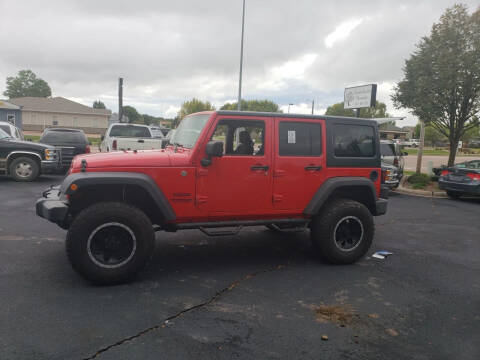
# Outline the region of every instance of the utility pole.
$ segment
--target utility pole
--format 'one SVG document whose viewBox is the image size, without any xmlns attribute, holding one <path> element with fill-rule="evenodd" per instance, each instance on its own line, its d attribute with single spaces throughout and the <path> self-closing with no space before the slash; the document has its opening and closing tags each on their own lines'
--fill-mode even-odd
<svg viewBox="0 0 480 360">
<path fill-rule="evenodd" d="M 314 100 L 312 100 L 312 105 L 311 112 L 312 116 L 314 113 Z"/>
<path fill-rule="evenodd" d="M 417 156 L 416 173 L 419 174 L 421 173 L 422 162 L 423 150 L 424 146 L 425 126 L 424 121 L 420 119 L 420 142 L 418 150 Z"/>
<path fill-rule="evenodd" d="M 118 110 L 119 122 L 122 122 L 123 114 L 123 78 L 119 78 L 118 91 L 118 104 L 119 108 Z"/>
<path fill-rule="evenodd" d="M 240 61 L 239 82 L 238 99 L 238 103 L 237 107 L 240 112 L 241 110 L 241 101 L 242 81 L 242 76 L 243 58 L 243 54 L 244 34 L 244 28 L 245 8 L 245 0 L 243 0 L 243 4 L 242 23 L 241 40 Z"/>
</svg>

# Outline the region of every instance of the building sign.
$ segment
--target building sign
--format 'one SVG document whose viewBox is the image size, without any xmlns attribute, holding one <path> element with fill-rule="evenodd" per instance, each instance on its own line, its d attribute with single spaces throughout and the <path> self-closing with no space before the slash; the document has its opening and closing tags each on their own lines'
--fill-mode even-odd
<svg viewBox="0 0 480 360">
<path fill-rule="evenodd" d="M 345 88 L 344 97 L 344 109 L 356 109 L 363 108 L 374 107 L 376 103 L 377 84 L 371 84 L 367 85 L 353 87 L 349 88 Z"/>
</svg>

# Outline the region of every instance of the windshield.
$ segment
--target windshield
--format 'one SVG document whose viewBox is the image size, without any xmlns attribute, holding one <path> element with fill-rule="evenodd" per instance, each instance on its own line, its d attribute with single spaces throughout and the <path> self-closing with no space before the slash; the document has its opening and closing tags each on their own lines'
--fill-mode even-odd
<svg viewBox="0 0 480 360">
<path fill-rule="evenodd" d="M 473 169 L 480 170 L 480 160 L 472 160 L 474 161 L 463 162 L 465 163 L 460 163 L 455 165 L 456 168 Z"/>
<path fill-rule="evenodd" d="M 140 137 L 149 138 L 151 137 L 149 129 L 145 126 L 127 125 L 115 125 L 111 128 L 109 136 L 114 137 Z"/>
<path fill-rule="evenodd" d="M 10 130 L 10 126 L 6 125 L 0 125 L 0 130 L 2 130 L 9 135 L 12 135 Z"/>
<path fill-rule="evenodd" d="M 395 148 L 394 144 L 382 143 L 380 144 L 381 148 L 381 155 L 384 156 L 394 156 L 396 155 Z"/>
<path fill-rule="evenodd" d="M 86 137 L 84 133 L 82 132 L 55 131 L 47 131 L 38 142 L 55 145 L 55 144 L 78 143 L 83 143 L 81 144 L 87 143 Z"/>
<path fill-rule="evenodd" d="M 11 136 L 1 129 L 0 130 L 0 139 L 6 138 L 10 138 Z"/>
<path fill-rule="evenodd" d="M 211 114 L 203 114 L 201 115 L 194 115 L 185 117 L 180 123 L 170 141 L 172 144 L 181 146 L 187 148 L 193 148 L 199 136 L 207 121 Z"/>
</svg>

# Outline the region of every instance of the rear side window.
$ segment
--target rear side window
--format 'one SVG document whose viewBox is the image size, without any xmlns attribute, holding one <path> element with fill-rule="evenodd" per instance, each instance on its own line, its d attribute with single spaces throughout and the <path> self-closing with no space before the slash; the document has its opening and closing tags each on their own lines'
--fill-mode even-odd
<svg viewBox="0 0 480 360">
<path fill-rule="evenodd" d="M 145 127 L 141 126 L 130 125 L 124 126 L 119 125 L 121 126 L 113 126 L 111 130 L 109 135 L 115 137 L 151 137 L 149 130 Z"/>
<path fill-rule="evenodd" d="M 47 131 L 40 140 L 40 142 L 50 144 L 57 144 L 76 143 L 74 144 L 81 143 L 85 143 L 87 142 L 85 134 L 82 132 L 55 131 L 54 131 Z"/>
<path fill-rule="evenodd" d="M 392 144 L 381 143 L 380 145 L 381 151 L 381 155 L 384 156 L 395 156 L 396 154 L 395 150 L 395 146 L 396 145 Z"/>
<path fill-rule="evenodd" d="M 10 129 L 10 127 L 6 125 L 0 125 L 0 129 L 1 129 L 7 133 L 8 135 L 12 135 Z"/>
<path fill-rule="evenodd" d="M 374 127 L 363 125 L 341 125 L 339 124 L 334 126 L 334 153 L 336 157 L 373 157 L 375 154 Z"/>
<path fill-rule="evenodd" d="M 321 124 L 317 123 L 303 122 L 282 122 L 279 123 L 279 156 L 319 156 L 321 153 Z"/>
</svg>

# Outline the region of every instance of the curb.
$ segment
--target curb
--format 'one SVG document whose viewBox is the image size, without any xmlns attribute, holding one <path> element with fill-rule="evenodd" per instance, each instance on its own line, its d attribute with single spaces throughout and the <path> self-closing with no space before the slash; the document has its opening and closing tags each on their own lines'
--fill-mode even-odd
<svg viewBox="0 0 480 360">
<path fill-rule="evenodd" d="M 415 196 L 425 197 L 438 198 L 448 198 L 445 191 L 435 191 L 419 190 L 407 188 L 403 186 L 404 182 L 406 181 L 407 177 L 403 177 L 400 183 L 398 188 L 395 191 L 399 193 Z"/>
</svg>

